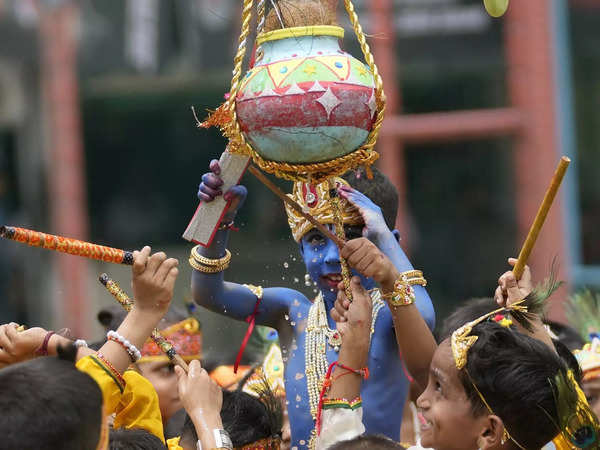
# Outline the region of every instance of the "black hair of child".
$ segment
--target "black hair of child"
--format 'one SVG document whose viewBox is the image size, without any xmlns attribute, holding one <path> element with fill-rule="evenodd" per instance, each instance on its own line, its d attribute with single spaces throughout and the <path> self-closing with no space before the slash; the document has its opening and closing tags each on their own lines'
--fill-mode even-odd
<svg viewBox="0 0 600 450">
<path fill-rule="evenodd" d="M 498 306 L 494 299 L 487 297 L 482 298 L 474 298 L 467 300 L 459 306 L 443 321 L 439 334 L 439 343 L 450 337 L 454 331 L 461 327 L 465 324 L 474 320 L 498 308 Z"/>
<path fill-rule="evenodd" d="M 282 426 L 281 419 L 281 412 L 274 412 L 266 406 L 265 401 L 239 390 L 235 391 L 223 391 L 223 400 L 221 412 L 221 417 L 224 429 L 228 432 L 234 447 L 239 447 L 267 438 L 280 436 Z M 181 437 L 181 443 L 187 446 L 194 446 L 198 438 L 191 418 L 187 415 Z M 276 398 L 272 397 L 267 403 L 280 401 Z"/>
<path fill-rule="evenodd" d="M 121 428 L 117 429 L 111 429 L 109 437 L 109 450 L 165 450 L 165 445 L 158 437 L 143 429 L 130 429 Z"/>
<path fill-rule="evenodd" d="M 349 172 L 342 177 L 355 189 L 362 193 L 366 196 L 381 209 L 382 214 L 389 229 L 394 230 L 398 210 L 398 200 L 399 196 L 398 191 L 388 178 L 375 167 L 371 167 L 373 178 L 369 179 L 363 170 Z"/>
<path fill-rule="evenodd" d="M 465 324 L 478 318 L 498 307 L 496 302 L 491 298 L 473 298 L 465 302 L 453 311 L 451 315 L 446 318 L 443 323 L 439 335 L 440 342 L 450 337 L 454 331 Z M 556 351 L 561 358 L 570 370 L 572 370 L 576 380 L 581 384 L 582 374 L 580 366 L 576 359 L 570 350 L 570 345 L 574 342 L 573 333 L 578 336 L 575 331 L 571 329 L 572 333 L 568 331 L 569 327 L 553 322 L 544 321 L 549 324 L 553 332 L 558 336 L 559 340 L 553 339 Z M 581 348 L 582 344 L 575 348 Z"/>
<path fill-rule="evenodd" d="M 2 438 L 2 448 L 65 450 L 93 449 L 97 447 L 100 437 L 102 421 L 102 393 L 96 382 L 88 375 L 78 370 L 74 364 L 77 349 L 72 344 L 63 348 L 58 348 L 58 357 L 43 357 L 10 366 L 0 371 L 0 409 L 2 417 L 0 421 L 0 434 Z"/>
<path fill-rule="evenodd" d="M 559 421 L 555 404 L 555 392 L 550 382 L 560 372 L 567 374 L 567 367 L 561 358 L 543 342 L 492 322 L 482 322 L 473 329 L 471 335 L 479 337 L 469 351 L 466 369 L 459 372 L 460 378 L 471 404 L 474 415 L 488 414 L 487 409 L 472 384 L 471 379 L 496 415 L 500 417 L 511 436 L 525 448 L 540 448 L 553 439 L 559 432 L 556 425 Z"/>
<path fill-rule="evenodd" d="M 356 438 L 349 440 L 339 442 L 329 447 L 329 450 L 392 450 L 402 449 L 406 448 L 394 441 L 384 436 L 376 435 L 363 435 Z"/>
</svg>

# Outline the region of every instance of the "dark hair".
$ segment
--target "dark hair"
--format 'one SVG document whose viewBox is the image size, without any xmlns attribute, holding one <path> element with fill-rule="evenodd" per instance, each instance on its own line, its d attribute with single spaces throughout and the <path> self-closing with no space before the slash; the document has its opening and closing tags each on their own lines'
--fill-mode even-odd
<svg viewBox="0 0 600 450">
<path fill-rule="evenodd" d="M 459 376 L 472 406 L 473 413 L 477 416 L 488 412 L 472 383 L 477 387 L 495 414 L 501 418 L 512 437 L 525 448 L 540 448 L 555 437 L 559 431 L 556 424 L 559 423 L 554 398 L 555 394 L 551 382 L 560 371 L 566 374 L 567 369 L 562 359 L 543 342 L 492 322 L 485 321 L 474 327 L 471 334 L 479 337 L 469 351 L 466 369 L 459 372 Z"/>
<path fill-rule="evenodd" d="M 0 409 L 2 416 L 0 423 L 0 434 L 3 448 L 21 448 L 25 449 L 42 448 L 49 450 L 78 450 L 84 448 L 96 448 L 100 438 L 102 415 L 102 393 L 96 382 L 88 374 L 78 371 L 74 364 L 77 349 L 72 344 L 58 350 L 59 357 L 43 357 L 10 366 L 0 371 Z"/>
<path fill-rule="evenodd" d="M 380 208 L 383 216 L 388 227 L 392 231 L 395 227 L 396 219 L 398 211 L 398 191 L 388 178 L 375 167 L 371 167 L 373 174 L 373 178 L 369 179 L 363 170 L 348 172 L 342 177 L 355 189 L 361 192 Z"/>
<path fill-rule="evenodd" d="M 221 412 L 221 417 L 224 429 L 228 432 L 234 447 L 240 447 L 269 437 L 280 437 L 282 425 L 281 409 L 274 411 L 272 405 L 279 401 L 272 393 L 266 394 L 273 397 L 265 398 L 265 394 L 261 395 L 262 400 L 240 390 L 234 391 L 223 391 L 223 402 Z M 187 445 L 193 445 L 198 439 L 193 422 L 188 414 L 186 418 L 181 437 L 181 441 Z"/>
<path fill-rule="evenodd" d="M 458 307 L 443 321 L 439 335 L 439 343 L 450 337 L 453 332 L 465 324 L 474 320 L 488 313 L 498 307 L 494 299 L 486 297 L 484 298 L 474 298 L 467 300 Z"/>
<path fill-rule="evenodd" d="M 165 450 L 165 444 L 158 437 L 143 429 L 128 429 L 120 428 L 118 429 L 111 429 L 109 437 L 109 450 Z"/>
<path fill-rule="evenodd" d="M 339 442 L 329 447 L 329 450 L 372 450 L 402 449 L 406 448 L 394 441 L 384 436 L 378 435 L 364 435 L 348 440 Z"/>
</svg>

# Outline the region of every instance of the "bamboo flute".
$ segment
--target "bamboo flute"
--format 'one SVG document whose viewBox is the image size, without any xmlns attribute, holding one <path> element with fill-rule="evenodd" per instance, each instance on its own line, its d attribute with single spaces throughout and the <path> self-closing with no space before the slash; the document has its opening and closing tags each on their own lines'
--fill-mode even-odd
<svg viewBox="0 0 600 450">
<path fill-rule="evenodd" d="M 513 269 L 516 279 L 520 279 L 526 264 L 548 214 L 571 160 L 564 155 L 559 162 L 543 200 L 539 208 L 534 221 L 530 229 L 526 239 L 518 256 L 518 260 Z"/>
<path fill-rule="evenodd" d="M 161 334 L 159 330 L 155 328 L 152 332 L 150 337 L 167 356 L 173 363 L 179 365 L 187 374 L 188 370 L 188 365 L 176 351 L 171 343 L 165 338 Z M 134 303 L 130 298 L 120 287 L 120 286 L 105 273 L 102 273 L 99 278 L 100 282 L 126 311 L 130 311 Z"/>
</svg>

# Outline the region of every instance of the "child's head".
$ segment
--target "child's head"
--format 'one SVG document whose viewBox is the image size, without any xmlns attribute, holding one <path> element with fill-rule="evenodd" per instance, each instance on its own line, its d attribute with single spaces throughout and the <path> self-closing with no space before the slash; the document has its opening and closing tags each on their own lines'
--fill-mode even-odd
<svg viewBox="0 0 600 450">
<path fill-rule="evenodd" d="M 497 305 L 493 298 L 484 297 L 482 298 L 473 298 L 464 302 L 459 306 L 443 321 L 439 335 L 439 342 L 443 341 L 451 336 L 453 332 L 465 324 L 482 316 L 497 307 Z"/>
<path fill-rule="evenodd" d="M 120 428 L 118 429 L 111 429 L 109 437 L 109 450 L 164 450 L 165 446 L 159 438 L 144 429 L 128 429 Z"/>
<path fill-rule="evenodd" d="M 501 448 L 505 428 L 512 439 L 502 447 L 518 449 L 517 441 L 522 448 L 531 449 L 540 448 L 555 437 L 559 432 L 557 425 L 560 421 L 555 403 L 555 389 L 550 381 L 560 374 L 566 375 L 567 369 L 559 356 L 542 342 L 495 323 L 484 321 L 474 327 L 469 336 L 478 337 L 468 352 L 465 368 L 458 370 L 451 348 L 450 339 L 446 339 L 437 349 L 432 360 L 428 386 L 419 398 L 417 403 L 422 412 L 422 445 L 440 450 L 455 449 Z"/>
<path fill-rule="evenodd" d="M 168 422 L 175 413 L 183 407 L 179 398 L 177 386 L 177 379 L 174 369 L 174 365 L 152 340 L 148 339 L 141 350 L 142 357 L 135 365 L 136 369 L 147 379 L 151 382 L 159 398 L 159 405 L 164 424 Z M 200 358 L 202 346 L 202 336 L 198 321 L 176 308 L 171 308 L 160 322 L 157 327 L 166 338 L 170 340 L 178 353 L 187 361 Z M 107 330 L 117 330 L 127 313 L 121 308 L 113 305 L 98 312 L 98 319 Z"/>
<path fill-rule="evenodd" d="M 391 450 L 404 449 L 405 447 L 384 436 L 374 435 L 363 435 L 353 439 L 339 442 L 329 447 L 329 450 Z"/>
<path fill-rule="evenodd" d="M 16 364 L 0 370 L 0 409 L 2 417 L 0 421 L 0 434 L 2 441 L 2 448 L 36 448 L 63 450 L 96 449 L 103 434 L 103 428 L 102 395 L 100 389 L 94 380 L 86 374 L 77 370 L 74 364 L 76 349 L 71 346 L 65 349 L 59 349 L 59 357 L 42 357 L 24 363 Z"/>
<path fill-rule="evenodd" d="M 275 444 L 271 447 L 263 443 L 264 448 L 278 448 L 282 424 L 281 419 L 281 411 L 276 409 L 279 401 L 270 392 L 266 392 L 259 399 L 240 390 L 234 391 L 223 391 L 223 402 L 221 412 L 221 417 L 224 428 L 228 433 L 235 448 L 265 440 L 271 441 Z M 185 449 L 194 449 L 198 438 L 193 424 L 188 415 L 185 422 L 181 437 L 180 445 Z"/>
<path fill-rule="evenodd" d="M 336 291 L 340 278 L 341 269 L 339 259 L 339 251 L 335 243 L 328 238 L 294 210 L 286 205 L 288 220 L 294 239 L 299 243 L 302 256 L 308 273 L 323 292 Z M 396 189 L 386 177 L 377 170 L 373 170 L 374 175 L 372 179 L 368 179 L 365 173 L 358 177 L 355 172 L 351 172 L 342 179 L 335 179 L 336 183 L 347 184 L 366 195 L 373 203 L 379 207 L 389 229 L 394 228 L 397 211 L 398 194 Z M 296 183 L 291 197 L 308 211 L 318 221 L 331 229 L 334 220 L 329 199 L 336 194 L 329 189 L 330 185 L 326 182 L 315 186 L 304 183 Z M 345 199 L 340 197 L 340 209 L 347 239 L 361 237 L 364 224 L 364 220 L 358 209 Z"/>
</svg>

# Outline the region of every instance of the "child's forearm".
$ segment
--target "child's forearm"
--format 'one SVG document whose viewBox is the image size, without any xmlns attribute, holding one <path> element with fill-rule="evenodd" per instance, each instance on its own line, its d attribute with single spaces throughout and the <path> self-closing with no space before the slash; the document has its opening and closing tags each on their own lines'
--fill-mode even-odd
<svg viewBox="0 0 600 450">
<path fill-rule="evenodd" d="M 408 305 L 398 306 L 390 305 L 390 310 L 392 315 L 397 343 L 403 359 L 408 370 L 414 378 L 418 386 L 423 390 L 427 386 L 430 363 L 437 345 L 429 327 L 414 303 Z M 387 294 L 394 292 L 394 281 L 401 275 L 396 272 L 395 277 L 391 277 L 386 282 L 382 283 L 382 293 Z"/>
<path fill-rule="evenodd" d="M 361 333 L 354 330 L 350 330 L 343 336 L 343 343 L 339 353 L 338 363 L 352 369 L 357 370 L 363 369 L 367 366 L 369 346 L 369 334 Z M 346 399 L 350 401 L 360 396 L 360 391 L 362 380 L 361 376 L 354 373 L 349 373 L 344 369 L 340 367 L 336 367 L 333 373 L 331 386 L 326 396 L 328 398 L 337 398 Z"/>
</svg>

